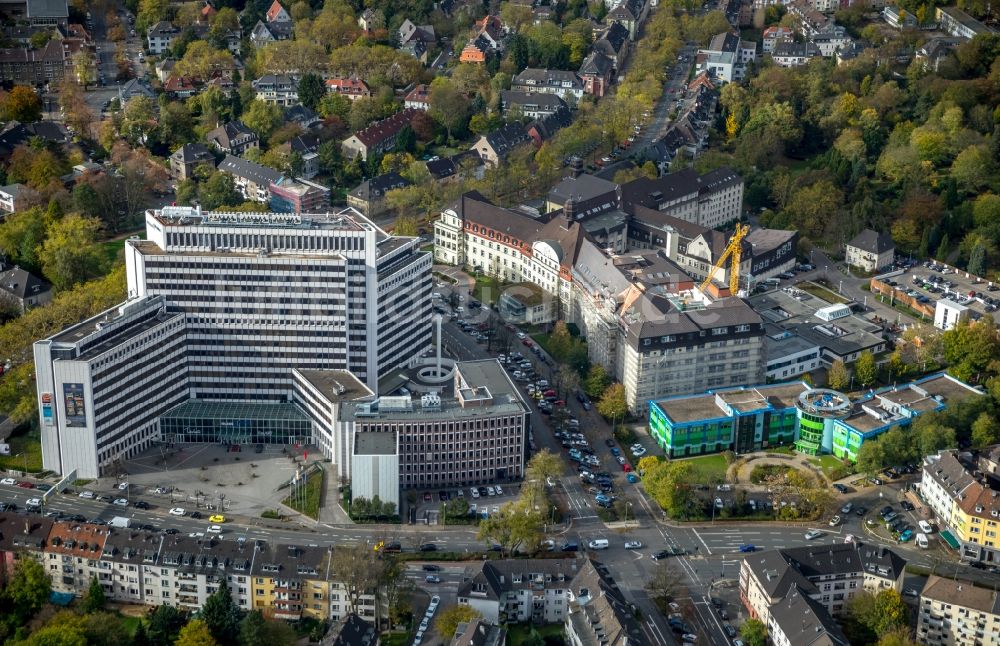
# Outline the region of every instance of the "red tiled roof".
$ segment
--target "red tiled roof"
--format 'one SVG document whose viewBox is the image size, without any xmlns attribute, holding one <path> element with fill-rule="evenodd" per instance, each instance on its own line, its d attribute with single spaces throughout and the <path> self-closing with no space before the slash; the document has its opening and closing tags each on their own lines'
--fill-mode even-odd
<svg viewBox="0 0 1000 646">
<path fill-rule="evenodd" d="M 326 81 L 327 90 L 333 90 L 339 93 L 366 96 L 370 96 L 370 90 L 366 84 L 362 80 L 354 78 L 331 78 Z"/>
<path fill-rule="evenodd" d="M 377 122 L 358 132 L 354 136 L 367 146 L 371 146 L 389 139 L 396 136 L 404 127 L 409 125 L 418 112 L 418 111 L 412 108 L 407 108 L 387 118 Z"/>
<path fill-rule="evenodd" d="M 419 84 L 405 97 L 405 101 L 409 101 L 426 103 L 429 102 L 429 87 L 425 84 Z"/>
</svg>

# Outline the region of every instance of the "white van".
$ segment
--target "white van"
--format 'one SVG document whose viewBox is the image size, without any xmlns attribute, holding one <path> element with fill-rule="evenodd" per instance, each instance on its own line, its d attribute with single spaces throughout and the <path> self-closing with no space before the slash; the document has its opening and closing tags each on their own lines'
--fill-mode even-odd
<svg viewBox="0 0 1000 646">
<path fill-rule="evenodd" d="M 589 542 L 588 547 L 592 550 L 603 550 L 609 548 L 609 541 L 606 539 L 596 539 Z"/>
<path fill-rule="evenodd" d="M 927 535 L 923 533 L 918 533 L 915 537 L 915 542 L 918 547 L 922 549 L 929 549 L 929 543 Z"/>
</svg>

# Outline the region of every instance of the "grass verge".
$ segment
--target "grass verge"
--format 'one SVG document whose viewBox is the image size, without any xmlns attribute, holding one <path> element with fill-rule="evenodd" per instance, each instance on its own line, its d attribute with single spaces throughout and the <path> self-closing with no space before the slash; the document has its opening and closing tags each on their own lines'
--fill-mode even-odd
<svg viewBox="0 0 1000 646">
<path fill-rule="evenodd" d="M 305 485 L 300 486 L 300 491 L 284 500 L 283 504 L 317 521 L 325 482 L 325 470 L 319 469 L 310 471 Z"/>
<path fill-rule="evenodd" d="M 42 454 L 40 436 L 40 431 L 32 429 L 25 433 L 13 435 L 7 440 L 11 448 L 11 456 L 0 456 L 0 469 L 23 470 L 32 473 L 42 472 Z"/>
<path fill-rule="evenodd" d="M 724 455 L 719 454 L 708 455 L 690 458 L 682 458 L 691 465 L 694 472 L 694 481 L 701 483 L 720 483 L 725 481 L 728 466 Z"/>
<path fill-rule="evenodd" d="M 796 288 L 808 293 L 827 302 L 837 304 L 846 304 L 851 302 L 851 299 L 846 298 L 834 291 L 821 285 L 811 282 L 805 282 L 794 285 Z"/>
</svg>

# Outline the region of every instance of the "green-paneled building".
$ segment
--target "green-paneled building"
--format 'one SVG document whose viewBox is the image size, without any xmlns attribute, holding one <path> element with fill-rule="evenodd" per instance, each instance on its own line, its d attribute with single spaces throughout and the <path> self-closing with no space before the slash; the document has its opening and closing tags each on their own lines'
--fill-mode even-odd
<svg viewBox="0 0 1000 646">
<path fill-rule="evenodd" d="M 681 396 L 651 401 L 649 422 L 651 435 L 670 458 L 683 457 L 732 450 L 738 453 L 745 453 L 795 442 L 798 425 L 796 401 L 799 395 L 811 389 L 805 382 L 791 382 L 709 392 L 703 395 Z"/>
</svg>

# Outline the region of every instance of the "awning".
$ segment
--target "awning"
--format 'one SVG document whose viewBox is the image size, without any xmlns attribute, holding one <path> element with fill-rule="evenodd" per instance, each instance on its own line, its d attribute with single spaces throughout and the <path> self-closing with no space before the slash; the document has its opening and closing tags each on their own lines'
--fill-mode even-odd
<svg viewBox="0 0 1000 646">
<path fill-rule="evenodd" d="M 956 537 L 952 534 L 950 530 L 945 529 L 940 532 L 940 536 L 942 540 L 946 542 L 950 547 L 956 550 L 960 549 L 960 544 Z"/>
</svg>

